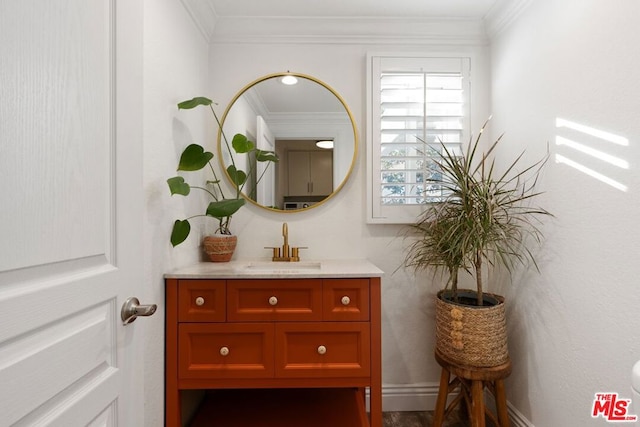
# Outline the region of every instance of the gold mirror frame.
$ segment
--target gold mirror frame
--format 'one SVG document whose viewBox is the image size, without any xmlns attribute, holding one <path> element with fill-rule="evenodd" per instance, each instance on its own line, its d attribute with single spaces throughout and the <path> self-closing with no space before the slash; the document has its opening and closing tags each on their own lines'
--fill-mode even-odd
<svg viewBox="0 0 640 427">
<path fill-rule="evenodd" d="M 264 206 L 248 195 L 243 193 L 243 197 L 253 204 L 267 210 L 275 212 L 291 213 L 309 210 L 325 203 L 338 193 L 345 185 L 352 173 L 357 157 L 359 145 L 357 127 L 352 113 L 343 98 L 332 88 L 325 83 L 318 79 L 309 75 L 291 72 L 275 73 L 263 76 L 248 84 L 239 91 L 230 102 L 225 110 L 220 122 L 220 129 L 218 133 L 218 156 L 219 162 L 227 177 L 230 183 L 231 180 L 226 171 L 229 162 L 225 163 L 225 154 L 222 149 L 223 140 L 222 139 L 222 130 L 230 141 L 235 133 L 239 133 L 248 134 L 244 131 L 240 132 L 234 131 L 231 133 L 225 129 L 225 125 L 232 110 L 240 98 L 261 83 L 274 79 L 280 79 L 286 76 L 292 76 L 298 79 L 302 79 L 316 84 L 325 89 L 337 99 L 344 110 L 351 125 L 353 140 L 353 151 L 349 165 L 341 181 L 338 185 L 333 185 L 332 192 L 321 200 L 315 202 L 307 207 L 293 209 L 282 207 Z M 310 139 L 307 137 L 301 137 L 301 139 Z M 320 139 L 324 135 L 317 135 Z M 290 136 L 284 139 L 291 139 Z M 297 196 L 301 198 L 305 196 Z"/>
</svg>

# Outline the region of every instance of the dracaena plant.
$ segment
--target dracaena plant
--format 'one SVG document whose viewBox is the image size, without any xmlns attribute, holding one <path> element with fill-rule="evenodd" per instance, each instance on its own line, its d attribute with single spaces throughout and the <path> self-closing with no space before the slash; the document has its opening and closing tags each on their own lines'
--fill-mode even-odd
<svg viewBox="0 0 640 427">
<path fill-rule="evenodd" d="M 270 164 L 279 161 L 277 156 L 274 152 L 257 149 L 255 144 L 242 134 L 235 134 L 230 144 L 213 107 L 214 101 L 204 97 L 197 97 L 177 104 L 179 109 L 191 109 L 201 106 L 208 107 L 212 113 L 221 135 L 224 148 L 228 153 L 231 163 L 226 170 L 233 186 L 233 192 L 231 197 L 226 197 L 219 175 L 211 162 L 215 155 L 197 144 L 192 144 L 186 147 L 181 155 L 177 170 L 186 172 L 202 170 L 208 166 L 213 179 L 205 181 L 203 185 L 192 185 L 186 182 L 183 176 L 175 176 L 167 180 L 171 195 L 188 196 L 193 188 L 204 192 L 211 198 L 204 213 L 196 215 L 174 222 L 170 240 L 173 246 L 180 244 L 188 237 L 191 227 L 189 220 L 198 217 L 214 217 L 218 222 L 216 233 L 230 235 L 230 221 L 232 217 L 245 203 L 242 193 L 244 186 L 248 180 L 256 171 L 249 162 L 249 168 L 247 172 L 237 168 L 235 162 L 233 153 L 240 154 L 252 154 L 258 162 L 267 162 L 267 168 Z M 265 175 L 263 170 L 257 182 Z"/>
<path fill-rule="evenodd" d="M 465 156 L 458 156 L 441 142 L 441 154 L 434 159 L 437 171 L 429 181 L 442 189 L 443 196 L 442 201 L 429 204 L 416 223 L 409 228 L 418 236 L 409 247 L 403 265 L 417 269 L 428 269 L 443 270 L 449 275 L 445 289 L 452 288 L 453 298 L 457 298 L 458 271 L 462 269 L 473 275 L 476 281 L 477 305 L 482 305 L 484 288 L 483 271 L 485 263 L 491 266 L 504 266 L 510 273 L 515 265 L 530 262 L 537 268 L 533 252 L 527 246 L 531 241 L 540 242 L 542 235 L 539 225 L 541 217 L 551 215 L 547 210 L 532 205 L 532 201 L 541 194 L 534 188 L 548 156 L 528 166 L 521 166 L 522 153 L 501 172 L 497 170 L 492 154 L 501 140 L 502 135 L 483 153 L 480 148 L 480 139 L 487 123 L 485 122 L 475 142 L 469 141 Z"/>
</svg>

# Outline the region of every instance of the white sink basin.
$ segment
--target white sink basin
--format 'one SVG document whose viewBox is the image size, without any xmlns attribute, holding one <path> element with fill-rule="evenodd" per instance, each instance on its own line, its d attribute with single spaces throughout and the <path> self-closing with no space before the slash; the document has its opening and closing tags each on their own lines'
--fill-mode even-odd
<svg viewBox="0 0 640 427">
<path fill-rule="evenodd" d="M 304 262 L 252 262 L 240 268 L 242 270 L 246 271 L 267 272 L 312 271 L 319 271 L 321 268 L 321 262 Z"/>
</svg>

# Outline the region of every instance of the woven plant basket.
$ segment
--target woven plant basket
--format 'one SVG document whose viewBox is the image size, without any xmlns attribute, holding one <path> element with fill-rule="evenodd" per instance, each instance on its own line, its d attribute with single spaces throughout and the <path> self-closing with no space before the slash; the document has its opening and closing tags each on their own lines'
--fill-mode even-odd
<svg viewBox="0 0 640 427">
<path fill-rule="evenodd" d="M 509 360 L 507 344 L 506 315 L 504 297 L 497 295 L 484 293 L 485 301 L 492 300 L 497 301 L 497 305 L 480 307 L 460 304 L 445 300 L 441 297 L 452 291 L 439 291 L 436 300 L 436 344 L 440 353 L 451 361 L 461 365 L 472 367 L 491 367 L 501 365 Z M 463 289 L 458 291 L 459 296 L 471 298 L 475 300 L 477 293 L 472 290 Z"/>
<path fill-rule="evenodd" d="M 228 262 L 231 260 L 237 244 L 237 236 L 233 235 L 214 235 L 210 236 L 206 236 L 203 241 L 204 251 L 212 262 Z"/>
</svg>

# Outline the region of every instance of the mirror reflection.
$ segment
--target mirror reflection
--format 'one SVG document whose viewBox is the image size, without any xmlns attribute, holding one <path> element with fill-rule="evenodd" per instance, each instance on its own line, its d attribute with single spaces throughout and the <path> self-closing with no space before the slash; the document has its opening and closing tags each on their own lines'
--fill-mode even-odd
<svg viewBox="0 0 640 427">
<path fill-rule="evenodd" d="M 338 192 L 347 180 L 355 161 L 357 147 L 356 128 L 350 111 L 340 96 L 324 83 L 310 76 L 294 73 L 271 74 L 252 82 L 239 92 L 227 108 L 222 119 L 222 129 L 227 136 L 242 133 L 255 142 L 258 149 L 276 152 L 280 160 L 267 166 L 244 155 L 234 157 L 237 167 L 246 170 L 257 167 L 256 181 L 245 184 L 245 197 L 256 204 L 273 210 L 292 211 L 311 208 L 325 201 Z M 231 162 L 227 154 L 220 150 L 221 142 L 219 135 L 218 147 L 219 157 L 225 169 Z"/>
</svg>

